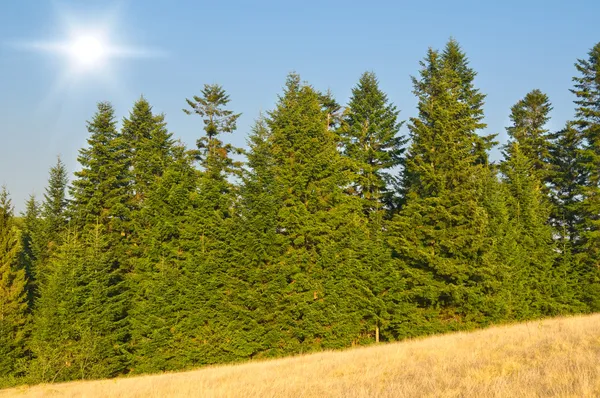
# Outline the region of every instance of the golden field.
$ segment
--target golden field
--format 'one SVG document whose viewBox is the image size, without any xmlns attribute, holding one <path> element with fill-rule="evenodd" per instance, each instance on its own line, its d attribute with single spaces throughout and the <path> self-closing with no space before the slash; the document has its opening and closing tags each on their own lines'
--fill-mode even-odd
<svg viewBox="0 0 600 398">
<path fill-rule="evenodd" d="M 27 397 L 277 397 L 600 397 L 600 315 L 588 316 L 561 318 L 497 327 L 466 333 L 458 333 L 336 352 L 329 352 L 235 365 L 208 367 L 193 371 L 107 380 L 33 386 L 0 391 L 0 398 Z"/>
</svg>

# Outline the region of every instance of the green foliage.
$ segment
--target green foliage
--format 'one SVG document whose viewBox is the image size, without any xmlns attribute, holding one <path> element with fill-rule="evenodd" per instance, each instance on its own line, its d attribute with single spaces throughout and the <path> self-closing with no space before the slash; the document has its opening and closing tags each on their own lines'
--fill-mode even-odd
<svg viewBox="0 0 600 398">
<path fill-rule="evenodd" d="M 20 231 L 15 227 L 12 205 L 7 191 L 4 186 L 0 192 L 0 386 L 10 383 L 10 379 L 20 375 L 22 371 L 26 348 L 26 336 L 28 319 L 27 310 L 28 299 L 27 294 L 27 282 L 25 270 L 19 266 L 19 253 L 21 249 L 21 240 Z"/>
<path fill-rule="evenodd" d="M 412 78 L 418 100 L 419 117 L 411 119 L 409 126 L 412 141 L 407 156 L 404 176 L 405 204 L 394 221 L 393 230 L 390 240 L 399 258 L 405 265 L 411 281 L 411 298 L 419 307 L 436 309 L 442 322 L 455 323 L 457 328 L 499 320 L 504 316 L 501 302 L 497 297 L 500 290 L 501 266 L 496 260 L 493 248 L 494 238 L 490 233 L 490 219 L 485 207 L 483 189 L 489 176 L 486 154 L 481 151 L 491 141 L 490 137 L 480 138 L 476 133 L 485 126 L 481 121 L 483 117 L 483 96 L 473 85 L 474 72 L 468 68 L 466 57 L 451 40 L 442 54 L 430 49 L 421 66 L 420 78 Z"/>
<path fill-rule="evenodd" d="M 575 85 L 572 91 L 576 97 L 575 104 L 577 105 L 574 124 L 583 138 L 582 148 L 579 152 L 579 165 L 585 172 L 586 180 L 581 189 L 582 200 L 579 206 L 578 216 L 580 223 L 579 241 L 573 243 L 573 249 L 579 259 L 580 265 L 584 268 L 581 272 L 585 281 L 586 288 L 584 294 L 584 299 L 592 311 L 600 310 L 600 272 L 597 266 L 600 256 L 600 93 L 600 42 L 588 52 L 588 59 L 580 59 L 575 65 L 579 75 L 573 78 Z"/>
<path fill-rule="evenodd" d="M 163 114 L 153 115 L 151 104 L 142 96 L 134 105 L 129 117 L 124 119 L 122 131 L 123 138 L 128 144 L 131 173 L 131 187 L 133 191 L 135 204 L 139 207 L 144 200 L 147 191 L 151 189 L 156 178 L 161 176 L 171 161 L 173 143 L 172 134 L 168 132 Z"/>
<path fill-rule="evenodd" d="M 549 131 L 546 127 L 546 123 L 550 120 L 549 114 L 552 108 L 547 95 L 536 89 L 531 91 L 521 100 L 516 103 L 511 109 L 511 113 L 510 118 L 513 124 L 507 128 L 508 135 L 513 140 L 519 144 L 520 150 L 526 158 L 530 159 L 533 164 L 534 171 L 541 182 L 545 182 L 548 176 L 550 149 Z"/>
<path fill-rule="evenodd" d="M 37 222 L 31 221 L 32 224 L 38 224 L 32 229 L 35 283 L 37 285 L 41 282 L 37 279 L 43 278 L 46 273 L 44 268 L 48 266 L 52 254 L 61 243 L 62 233 L 67 226 L 68 222 L 67 208 L 69 203 L 66 197 L 68 180 L 67 171 L 65 166 L 60 157 L 59 157 L 55 166 L 50 169 L 48 184 L 45 191 L 44 200 L 41 205 L 40 212 L 40 218 Z"/>
<path fill-rule="evenodd" d="M 399 112 L 394 105 L 389 102 L 386 94 L 379 89 L 379 84 L 374 73 L 366 72 L 361 77 L 357 85 L 352 91 L 352 96 L 344 116 L 340 132 L 344 147 L 344 154 L 355 162 L 354 166 L 355 174 L 352 179 L 352 192 L 365 200 L 365 213 L 370 216 L 372 212 L 379 213 L 385 204 L 392 205 L 393 197 L 389 187 L 394 187 L 394 179 L 390 173 L 391 169 L 401 164 L 401 156 L 403 152 L 404 138 L 398 135 L 402 122 L 397 121 Z"/>
<path fill-rule="evenodd" d="M 128 143 L 124 136 L 117 131 L 113 106 L 106 102 L 100 102 L 97 111 L 88 125 L 90 136 L 87 141 L 89 146 L 81 150 L 78 160 L 83 169 L 75 173 L 76 178 L 72 184 L 72 210 L 75 223 L 78 227 L 94 226 L 98 223 L 106 227 L 106 232 L 114 234 L 116 240 L 127 233 L 127 223 L 130 211 L 129 173 L 130 163 Z"/>
<path fill-rule="evenodd" d="M 202 169 L 197 174 L 194 188 L 191 192 L 183 226 L 181 232 L 181 241 L 186 257 L 181 264 L 182 283 L 180 289 L 182 309 L 178 315 L 173 330 L 182 343 L 175 349 L 180 350 L 179 361 L 188 365 L 232 361 L 242 356 L 231 336 L 239 325 L 236 321 L 235 294 L 247 288 L 240 288 L 235 273 L 230 278 L 230 269 L 236 265 L 232 263 L 232 243 L 235 239 L 235 204 L 237 196 L 237 188 L 231 179 L 239 173 L 239 163 L 232 159 L 231 154 L 239 151 L 231 145 L 223 143 L 218 137 L 223 133 L 232 133 L 236 127 L 236 120 L 240 116 L 225 108 L 229 102 L 229 98 L 222 87 L 215 85 L 206 85 L 201 94 L 187 103 L 194 109 L 185 113 L 201 115 L 204 125 L 204 135 L 198 139 L 196 153 Z"/>
<path fill-rule="evenodd" d="M 505 258 L 511 274 L 508 289 L 511 293 L 511 313 L 518 319 L 524 319 L 567 312 L 570 306 L 577 306 L 572 294 L 573 280 L 570 264 L 557 255 L 558 249 L 553 238 L 554 232 L 548 221 L 553 211 L 544 182 L 552 176 L 549 162 L 551 143 L 544 124 L 548 123 L 551 106 L 547 96 L 538 90 L 534 90 L 512 107 L 511 119 L 514 124 L 506 129 L 512 139 L 505 147 L 505 160 L 501 166 L 504 175 L 508 193 L 508 217 L 510 225 L 511 250 Z"/>
<path fill-rule="evenodd" d="M 150 188 L 145 194 L 145 200 L 134 221 L 134 229 L 137 233 L 137 257 L 134 262 L 133 272 L 128 276 L 133 296 L 130 312 L 131 332 L 132 366 L 135 372 L 147 372 L 179 369 L 187 364 L 180 359 L 183 355 L 182 337 L 175 327 L 185 309 L 183 305 L 184 280 L 182 278 L 182 269 L 186 254 L 182 249 L 182 233 L 187 221 L 187 210 L 190 203 L 190 196 L 195 188 L 195 174 L 191 164 L 192 160 L 181 145 L 174 146 L 170 150 L 172 158 L 160 176 L 156 177 Z"/>
<path fill-rule="evenodd" d="M 80 238 L 76 233 L 69 232 L 65 234 L 64 242 L 58 249 L 51 263 L 52 271 L 41 287 L 41 296 L 37 305 L 31 344 L 31 348 L 35 358 L 30 367 L 30 377 L 32 381 L 43 382 L 50 382 L 80 379 L 93 379 L 116 376 L 125 370 L 124 353 L 124 340 L 127 334 L 124 321 L 123 285 L 114 264 L 114 254 L 110 249 L 102 226 L 98 225 Z"/>
<path fill-rule="evenodd" d="M 458 43 L 450 39 L 443 51 L 429 50 L 413 83 L 419 114 L 409 121 L 410 145 L 405 152 L 398 111 L 380 87 L 374 72 L 363 73 L 344 110 L 331 92 L 322 93 L 291 73 L 273 110 L 259 117 L 249 136 L 247 152 L 225 142 L 223 135 L 235 132 L 240 115 L 229 109 L 230 97 L 220 85 L 205 85 L 200 94 L 187 101 L 187 114 L 201 116 L 203 131 L 192 151 L 173 139 L 164 119 L 143 96 L 136 101 L 119 129 L 112 105 L 102 101 L 88 125 L 88 145 L 78 153 L 80 164 L 67 199 L 67 172 L 60 158 L 52 169 L 42 204 L 31 197 L 21 220 L 14 218 L 6 190 L 0 196 L 0 387 L 26 382 L 52 382 L 184 369 L 203 365 L 339 348 L 476 327 L 488 324 L 600 309 L 600 275 L 597 268 L 600 238 L 600 43 L 577 66 L 575 120 L 553 134 L 546 127 L 552 107 L 545 94 L 535 89 L 513 106 L 503 162 L 490 165 L 487 152 L 496 144 L 492 135 L 484 136 L 484 96 L 475 85 L 476 74 Z M 238 161 L 244 152 L 247 163 Z"/>
<path fill-rule="evenodd" d="M 550 190 L 550 196 L 553 206 L 551 218 L 551 222 L 561 241 L 561 245 L 571 250 L 573 245 L 580 241 L 579 237 L 581 230 L 580 203 L 582 191 L 588 174 L 584 166 L 580 161 L 583 139 L 582 135 L 573 123 L 569 122 L 563 129 L 551 135 L 550 157 L 551 161 L 550 175 L 548 179 Z"/>
<path fill-rule="evenodd" d="M 37 277 L 38 273 L 37 265 L 41 250 L 39 244 L 41 229 L 40 209 L 38 203 L 32 194 L 26 204 L 26 210 L 23 216 L 23 223 L 21 231 L 21 239 L 22 249 L 20 253 L 20 266 L 25 272 L 28 284 L 27 287 L 28 306 L 31 311 L 34 306 L 35 299 L 37 296 Z"/>
</svg>

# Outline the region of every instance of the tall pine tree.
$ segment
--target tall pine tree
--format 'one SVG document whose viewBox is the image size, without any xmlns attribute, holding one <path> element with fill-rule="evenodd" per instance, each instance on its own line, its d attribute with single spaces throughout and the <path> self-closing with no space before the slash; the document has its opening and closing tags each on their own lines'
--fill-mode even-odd
<svg viewBox="0 0 600 398">
<path fill-rule="evenodd" d="M 21 374 L 26 353 L 26 338 L 28 317 L 27 312 L 27 281 L 25 271 L 19 264 L 19 256 L 21 249 L 21 241 L 20 232 L 15 225 L 12 205 L 7 191 L 4 186 L 0 192 L 0 386 L 11 384 L 11 379 Z"/>
<path fill-rule="evenodd" d="M 41 285 L 41 296 L 37 304 L 31 346 L 34 357 L 30 369 L 30 376 L 32 380 L 43 382 L 64 381 L 78 379 L 91 379 L 111 377 L 124 373 L 126 368 L 126 338 L 124 313 L 125 307 L 122 294 L 121 277 L 113 265 L 112 255 L 102 226 L 98 223 L 95 228 L 87 228 L 83 238 L 70 231 L 65 234 L 63 243 L 52 257 L 50 268 L 51 272 Z"/>
<path fill-rule="evenodd" d="M 538 178 L 542 183 L 546 182 L 549 171 L 550 142 L 549 131 L 546 127 L 552 107 L 547 95 L 537 89 L 530 92 L 522 99 L 517 102 L 511 109 L 511 113 L 510 117 L 512 124 L 507 130 L 509 137 L 515 142 L 519 143 L 519 149 L 533 164 L 534 171 Z"/>
<path fill-rule="evenodd" d="M 236 348 L 234 319 L 237 310 L 231 303 L 235 302 L 234 296 L 240 292 L 237 276 L 231 273 L 232 260 L 232 242 L 235 238 L 234 219 L 237 190 L 231 179 L 239 173 L 239 163 L 234 160 L 232 155 L 239 152 L 235 147 L 222 141 L 222 134 L 234 133 L 239 115 L 228 109 L 229 97 L 221 85 L 204 85 L 201 95 L 187 101 L 191 109 L 183 111 L 188 114 L 201 116 L 204 126 L 204 134 L 198 139 L 195 153 L 201 168 L 197 176 L 196 190 L 191 194 L 186 223 L 182 232 L 182 239 L 187 257 L 183 269 L 185 284 L 183 295 L 185 315 L 181 316 L 176 331 L 186 337 L 183 360 L 191 364 L 199 364 L 232 361 L 241 357 Z"/>
<path fill-rule="evenodd" d="M 385 204 L 391 205 L 392 201 L 394 182 L 389 170 L 400 165 L 405 140 L 398 134 L 402 123 L 397 120 L 399 112 L 393 104 L 389 102 L 386 94 L 380 90 L 378 81 L 374 73 L 366 72 L 361 77 L 357 85 L 352 91 L 352 95 L 345 113 L 340 133 L 342 137 L 344 149 L 344 155 L 353 160 L 356 173 L 352 182 L 354 194 L 359 195 L 365 202 L 365 210 L 367 217 L 375 216 L 379 218 Z"/>
<path fill-rule="evenodd" d="M 88 129 L 90 136 L 87 141 L 88 147 L 80 150 L 78 160 L 83 170 L 75 172 L 76 179 L 72 183 L 71 189 L 73 218 L 76 226 L 80 228 L 89 226 L 93 229 L 97 223 L 106 226 L 106 232 L 113 235 L 112 241 L 119 241 L 129 233 L 127 224 L 130 216 L 131 199 L 130 194 L 130 177 L 129 170 L 130 166 L 129 149 L 123 135 L 117 130 L 113 107 L 110 103 L 100 102 L 97 107 L 97 111 L 92 120 L 88 122 Z"/>
<path fill-rule="evenodd" d="M 600 42 L 589 51 L 587 59 L 579 59 L 575 65 L 579 75 L 573 78 L 574 87 L 571 91 L 575 94 L 576 113 L 574 123 L 583 138 L 583 144 L 580 153 L 580 163 L 586 174 L 586 181 L 581 191 L 582 201 L 579 207 L 582 224 L 580 228 L 580 239 L 575 245 L 574 249 L 577 253 L 583 267 L 581 273 L 587 287 L 584 299 L 593 311 L 600 309 L 600 272 L 598 266 L 600 262 Z"/>
<path fill-rule="evenodd" d="M 475 72 L 469 67 L 467 59 L 455 41 L 451 40 L 443 53 L 430 49 L 422 64 L 419 78 L 413 78 L 414 91 L 419 100 L 419 117 L 411 119 L 409 126 L 412 141 L 407 156 L 404 174 L 405 205 L 395 219 L 393 227 L 394 236 L 390 238 L 401 266 L 405 267 L 411 286 L 411 300 L 419 306 L 424 323 L 415 327 L 436 330 L 435 322 L 429 322 L 430 317 L 439 317 L 443 328 L 461 328 L 500 319 L 504 316 L 503 306 L 498 297 L 502 270 L 496 261 L 483 190 L 490 175 L 487 165 L 486 148 L 492 143 L 492 136 L 482 137 L 477 133 L 484 127 L 482 106 L 484 97 L 474 85 Z"/>
</svg>

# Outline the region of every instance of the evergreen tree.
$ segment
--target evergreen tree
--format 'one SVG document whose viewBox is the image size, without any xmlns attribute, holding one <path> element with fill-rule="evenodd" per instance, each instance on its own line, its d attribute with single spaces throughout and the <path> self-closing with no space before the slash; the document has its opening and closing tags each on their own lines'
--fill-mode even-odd
<svg viewBox="0 0 600 398">
<path fill-rule="evenodd" d="M 4 186 L 0 192 L 0 386 L 10 384 L 12 378 L 19 376 L 22 370 L 26 352 L 26 338 L 28 318 L 27 311 L 27 282 L 25 270 L 19 266 L 19 257 L 21 249 L 21 239 L 20 232 L 15 225 L 12 205 L 7 191 Z"/>
<path fill-rule="evenodd" d="M 537 177 L 542 183 L 546 182 L 549 171 L 549 156 L 550 144 L 549 131 L 546 127 L 552 107 L 547 95 L 536 89 L 531 91 L 511 108 L 511 113 L 510 117 L 512 124 L 507 130 L 509 136 L 513 141 L 518 143 L 519 149 L 533 164 L 534 171 Z"/>
<path fill-rule="evenodd" d="M 71 196 L 73 197 L 72 206 L 77 227 L 91 226 L 93 229 L 98 222 L 106 227 L 106 232 L 114 236 L 110 240 L 118 241 L 129 232 L 127 223 L 130 216 L 131 199 L 130 190 L 130 169 L 129 149 L 123 135 L 117 131 L 113 107 L 108 102 L 100 102 L 96 113 L 88 125 L 90 136 L 87 141 L 89 146 L 81 150 L 78 160 L 82 167 L 81 171 L 75 172 L 76 179 L 72 182 Z"/>
<path fill-rule="evenodd" d="M 232 133 L 236 128 L 236 122 L 240 115 L 226 108 L 230 100 L 224 89 L 218 85 L 206 85 L 199 96 L 187 101 L 192 110 L 183 110 L 188 114 L 196 114 L 202 117 L 205 134 L 197 140 L 196 155 L 201 167 L 197 177 L 197 186 L 191 196 L 186 223 L 183 228 L 184 251 L 188 253 L 183 271 L 185 280 L 184 297 L 186 315 L 182 316 L 176 329 L 185 336 L 188 347 L 182 350 L 184 356 L 183 361 L 192 364 L 197 364 L 232 361 L 240 358 L 233 347 L 237 344 L 228 336 L 236 310 L 229 304 L 233 302 L 231 295 L 238 293 L 236 275 L 230 276 L 229 269 L 232 264 L 231 242 L 235 239 L 234 222 L 235 203 L 237 199 L 237 189 L 230 179 L 239 174 L 239 163 L 233 160 L 231 154 L 240 152 L 231 145 L 221 141 L 220 136 L 225 133 Z M 197 341 L 201 344 L 192 344 Z"/>
<path fill-rule="evenodd" d="M 206 169 L 215 169 L 211 172 L 219 172 L 225 170 L 224 166 L 231 166 L 232 161 L 228 156 L 229 153 L 236 150 L 232 145 L 225 145 L 218 138 L 219 135 L 225 133 L 231 133 L 237 129 L 237 120 L 241 115 L 225 108 L 230 101 L 229 97 L 221 86 L 216 84 L 206 84 L 201 91 L 201 96 L 194 96 L 193 100 L 185 99 L 192 110 L 184 109 L 185 114 L 191 115 L 196 114 L 203 119 L 205 135 L 197 140 L 197 146 L 199 150 L 199 157 Z"/>
<path fill-rule="evenodd" d="M 30 311 L 33 309 L 37 288 L 37 268 L 36 266 L 40 251 L 39 243 L 40 233 L 40 226 L 41 222 L 39 205 L 34 195 L 31 195 L 26 204 L 26 209 L 23 215 L 23 225 L 21 235 L 21 239 L 22 249 L 20 255 L 20 261 L 21 267 L 25 272 L 28 284 L 27 288 L 28 304 Z"/>
<path fill-rule="evenodd" d="M 50 258 L 52 254 L 61 243 L 62 232 L 65 230 L 68 222 L 67 211 L 68 201 L 66 197 L 68 180 L 66 168 L 60 157 L 58 157 L 56 165 L 51 168 L 49 174 L 48 186 L 46 188 L 40 211 L 39 231 L 35 239 L 36 256 L 35 267 L 36 279 L 43 278 Z"/>
<path fill-rule="evenodd" d="M 378 81 L 374 73 L 366 72 L 361 77 L 357 85 L 353 90 L 340 130 L 343 146 L 343 153 L 351 162 L 351 188 L 349 193 L 358 197 L 362 203 L 364 220 L 363 224 L 367 226 L 366 236 L 353 242 L 353 249 L 357 255 L 357 269 L 363 269 L 363 292 L 369 292 L 368 301 L 371 307 L 365 313 L 372 311 L 370 323 L 374 323 L 376 333 L 375 340 L 379 340 L 379 329 L 392 321 L 392 314 L 406 310 L 397 306 L 403 301 L 398 299 L 402 285 L 398 273 L 394 271 L 390 250 L 384 239 L 384 232 L 387 228 L 386 214 L 398 206 L 394 193 L 397 183 L 389 171 L 402 163 L 403 146 L 407 140 L 398 135 L 402 123 L 397 120 L 399 112 L 393 104 L 389 102 L 386 94 L 380 90 Z M 396 332 L 382 333 L 382 337 L 387 339 L 403 337 Z"/>
<path fill-rule="evenodd" d="M 495 135 L 490 135 L 482 136 L 477 133 L 477 129 L 482 129 L 487 126 L 482 122 L 484 118 L 483 106 L 486 97 L 474 86 L 473 82 L 477 74 L 469 65 L 466 55 L 462 50 L 458 42 L 454 39 L 450 39 L 446 45 L 440 59 L 446 69 L 452 70 L 453 74 L 452 78 L 456 86 L 452 89 L 457 91 L 458 100 L 464 103 L 464 116 L 470 118 L 474 124 L 475 130 L 471 131 L 468 138 L 473 141 L 472 151 L 476 157 L 478 163 L 488 164 L 488 155 L 487 151 L 498 143 L 494 141 Z"/>
<path fill-rule="evenodd" d="M 443 54 L 430 49 L 425 60 L 421 64 L 420 78 L 412 78 L 418 100 L 419 117 L 411 119 L 409 126 L 412 141 L 408 152 L 404 175 L 405 205 L 395 219 L 390 240 L 410 280 L 411 300 L 416 303 L 425 318 L 423 322 L 435 331 L 436 325 L 427 319 L 433 315 L 450 328 L 459 328 L 501 319 L 505 311 L 498 295 L 502 270 L 495 258 L 494 238 L 491 234 L 490 222 L 485 205 L 484 189 L 490 177 L 485 150 L 491 142 L 491 137 L 480 137 L 477 132 L 483 128 L 483 96 L 473 84 L 475 72 L 470 69 L 465 55 L 460 51 L 456 42 L 450 40 Z"/>
<path fill-rule="evenodd" d="M 580 239 L 575 245 L 574 249 L 579 255 L 583 268 L 581 272 L 586 286 L 585 300 L 593 311 L 600 309 L 600 272 L 597 265 L 600 260 L 600 42 L 588 52 L 588 59 L 580 59 L 575 65 L 580 75 L 573 78 L 575 84 L 572 90 L 576 97 L 575 103 L 577 107 L 574 123 L 583 138 L 583 144 L 580 153 L 580 163 L 586 174 L 586 181 L 581 191 L 582 199 L 579 216 L 582 222 L 580 235 Z"/>
<path fill-rule="evenodd" d="M 548 223 L 550 208 L 547 197 L 543 194 L 542 187 L 538 172 L 545 169 L 538 169 L 537 158 L 531 158 L 522 150 L 517 140 L 508 144 L 505 150 L 505 160 L 502 167 L 508 191 L 509 203 L 510 236 L 514 240 L 510 253 L 505 258 L 505 264 L 509 266 L 509 277 L 506 289 L 511 292 L 511 317 L 518 319 L 525 319 L 564 313 L 570 304 L 570 287 L 568 270 L 564 268 L 565 263 L 557 260 L 556 249 L 553 239 L 553 229 Z"/>
<path fill-rule="evenodd" d="M 172 310 L 177 303 L 177 273 L 180 255 L 176 249 L 179 242 L 178 226 L 187 206 L 193 174 L 188 158 L 181 146 L 176 146 L 166 126 L 163 115 L 154 115 L 149 102 L 142 97 L 134 105 L 129 117 L 123 120 L 123 137 L 127 141 L 130 154 L 131 224 L 128 249 L 128 260 L 132 271 L 128 275 L 132 296 L 130 314 L 132 365 L 136 372 L 175 369 L 164 364 L 168 359 L 176 356 L 169 335 L 169 325 L 173 325 L 176 312 Z"/>
<path fill-rule="evenodd" d="M 504 147 L 504 161 L 501 165 L 507 187 L 510 230 L 510 235 L 514 241 L 510 252 L 504 263 L 511 266 L 507 289 L 511 292 L 511 316 L 521 319 L 532 318 L 558 312 L 556 300 L 561 298 L 553 297 L 552 288 L 565 281 L 564 274 L 560 280 L 553 278 L 553 264 L 556 259 L 551 227 L 547 224 L 550 214 L 550 204 L 544 192 L 544 183 L 549 175 L 549 154 L 550 142 L 545 125 L 549 119 L 549 113 L 552 108 L 547 96 L 539 90 L 533 90 L 511 108 L 510 118 L 513 124 L 506 129 L 511 140 Z M 566 294 L 564 288 L 558 296 Z"/>
<path fill-rule="evenodd" d="M 50 169 L 48 184 L 44 197 L 41 214 L 46 225 L 46 229 L 57 235 L 66 227 L 67 222 L 66 211 L 68 203 L 66 196 L 66 192 L 68 181 L 67 171 L 65 166 L 60 157 L 58 157 L 56 165 Z M 55 241 L 54 237 L 49 241 L 58 246 L 59 242 Z"/>
<path fill-rule="evenodd" d="M 339 137 L 328 122 L 329 109 L 322 103 L 323 96 L 308 85 L 301 84 L 299 76 L 293 74 L 288 77 L 284 93 L 279 99 L 276 109 L 270 113 L 265 127 L 269 132 L 256 134 L 251 160 L 262 166 L 255 168 L 254 181 L 260 181 L 262 188 L 257 190 L 255 198 L 260 200 L 262 193 L 273 193 L 273 198 L 263 198 L 260 213 L 268 215 L 268 228 L 265 232 L 274 236 L 274 246 L 268 246 L 258 275 L 261 290 L 271 311 L 259 322 L 265 331 L 263 344 L 269 349 L 261 355 L 273 355 L 318 349 L 324 347 L 339 347 L 358 342 L 363 338 L 374 340 L 378 312 L 369 306 L 370 287 L 367 281 L 369 269 L 360 263 L 352 245 L 365 237 L 366 225 L 360 198 L 346 196 L 343 189 L 350 183 L 347 161 L 338 153 Z M 267 203 L 274 204 L 275 215 L 271 213 Z"/>
<path fill-rule="evenodd" d="M 235 219 L 239 238 L 234 241 L 233 264 L 238 264 L 238 278 L 246 284 L 244 291 L 237 295 L 240 318 L 236 325 L 243 340 L 247 357 L 259 356 L 270 348 L 265 338 L 265 334 L 273 324 L 273 315 L 271 309 L 277 305 L 279 291 L 275 289 L 272 281 L 278 278 L 275 265 L 278 259 L 277 232 L 277 215 L 280 208 L 278 186 L 275 180 L 274 169 L 274 157 L 272 152 L 271 137 L 266 118 L 262 115 L 254 125 L 248 140 L 247 161 L 247 170 L 243 173 L 240 194 L 239 216 Z"/>
<path fill-rule="evenodd" d="M 583 136 L 572 122 L 568 122 L 564 128 L 551 135 L 550 157 L 551 167 L 549 179 L 550 195 L 553 205 L 553 212 L 550 220 L 559 238 L 561 249 L 565 255 L 573 250 L 573 245 L 577 246 L 580 241 L 581 223 L 583 222 L 580 211 L 580 204 L 582 193 L 588 174 L 581 161 L 581 150 L 583 142 Z"/>
<path fill-rule="evenodd" d="M 172 134 L 168 132 L 163 114 L 153 115 L 151 104 L 142 96 L 134 105 L 129 117 L 123 120 L 122 134 L 124 139 L 128 144 L 130 155 L 130 166 L 132 170 L 131 182 L 136 204 L 139 207 L 145 196 L 146 192 L 150 190 L 156 178 L 161 176 L 169 165 L 172 159 L 172 149 L 174 144 Z"/>
<path fill-rule="evenodd" d="M 405 141 L 398 133 L 402 123 L 397 121 L 399 112 L 394 105 L 389 102 L 386 94 L 379 89 L 379 84 L 374 73 L 366 72 L 361 77 L 357 85 L 352 91 L 352 96 L 344 116 L 342 127 L 340 131 L 344 147 L 344 155 L 351 159 L 355 162 L 356 174 L 352 179 L 352 191 L 365 201 L 365 213 L 369 217 L 381 218 L 381 212 L 385 203 L 391 204 L 394 182 L 388 170 L 400 165 L 403 145 Z"/>
<path fill-rule="evenodd" d="M 139 244 L 139 251 L 130 280 L 133 291 L 132 307 L 130 311 L 131 325 L 131 345 L 133 353 L 133 367 L 135 372 L 145 372 L 181 369 L 187 365 L 185 350 L 190 343 L 177 327 L 181 319 L 182 314 L 186 314 L 184 293 L 186 288 L 182 272 L 187 255 L 183 248 L 183 234 L 188 220 L 187 213 L 190 202 L 190 196 L 196 187 L 196 176 L 192 164 L 192 158 L 182 145 L 178 144 L 171 148 L 172 157 L 171 161 L 144 194 L 144 202 L 134 221 Z"/>
<path fill-rule="evenodd" d="M 31 346 L 34 357 L 30 370 L 30 376 L 34 381 L 48 382 L 113 377 L 125 371 L 125 343 L 124 307 L 121 278 L 114 266 L 112 256 L 102 226 L 98 224 L 95 228 L 89 228 L 83 239 L 71 232 L 66 233 L 63 243 L 52 258 L 50 267 L 52 271 L 44 281 L 41 287 L 41 294 L 36 311 Z"/>
</svg>

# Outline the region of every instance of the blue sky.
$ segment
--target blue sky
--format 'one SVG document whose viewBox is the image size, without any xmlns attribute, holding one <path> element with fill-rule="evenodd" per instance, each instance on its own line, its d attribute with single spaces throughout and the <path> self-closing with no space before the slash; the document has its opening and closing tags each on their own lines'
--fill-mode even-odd
<svg viewBox="0 0 600 398">
<path fill-rule="evenodd" d="M 0 14 L 0 183 L 7 186 L 19 211 L 29 194 L 42 195 L 50 167 L 60 153 L 71 173 L 78 169 L 77 152 L 87 141 L 86 121 L 93 115 L 97 101 L 108 100 L 115 106 L 119 119 L 126 116 L 134 101 L 143 94 L 158 112 L 164 112 L 171 132 L 189 145 L 193 145 L 201 132 L 201 121 L 182 112 L 186 99 L 197 94 L 205 83 L 219 83 L 229 92 L 232 110 L 244 113 L 230 142 L 243 146 L 253 122 L 261 111 L 272 109 L 288 72 L 295 71 L 319 90 L 331 90 L 340 103 L 345 103 L 361 73 L 368 70 L 376 73 L 384 90 L 401 111 L 401 119 L 407 119 L 416 114 L 410 76 L 416 74 L 428 47 L 442 48 L 450 36 L 460 41 L 478 75 L 476 84 L 487 96 L 485 110 L 489 133 L 497 133 L 504 142 L 510 107 L 532 89 L 538 88 L 548 94 L 554 106 L 550 127 L 559 129 L 573 114 L 571 79 L 575 72 L 573 65 L 577 58 L 585 58 L 589 50 L 600 38 L 600 2 L 592 0 L 582 1 L 376 1 L 365 2 L 341 1 L 203 1 L 193 0 L 65 1 L 21 0 L 1 2 Z M 54 54 L 24 50 L 15 46 L 15 42 L 64 40 L 66 17 L 85 27 L 103 26 L 110 20 L 112 42 L 135 47 L 156 49 L 164 53 L 162 57 L 113 60 L 109 73 L 92 72 L 68 77 L 62 85 L 57 84 L 66 69 L 65 60 Z"/>
</svg>

